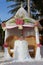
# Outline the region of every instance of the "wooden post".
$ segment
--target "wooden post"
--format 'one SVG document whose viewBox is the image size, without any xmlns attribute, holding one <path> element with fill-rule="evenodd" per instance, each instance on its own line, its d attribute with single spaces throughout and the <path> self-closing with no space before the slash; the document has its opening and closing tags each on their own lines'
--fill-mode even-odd
<svg viewBox="0 0 43 65">
<path fill-rule="evenodd" d="M 30 18 L 30 0 L 28 0 L 28 14 Z"/>
</svg>

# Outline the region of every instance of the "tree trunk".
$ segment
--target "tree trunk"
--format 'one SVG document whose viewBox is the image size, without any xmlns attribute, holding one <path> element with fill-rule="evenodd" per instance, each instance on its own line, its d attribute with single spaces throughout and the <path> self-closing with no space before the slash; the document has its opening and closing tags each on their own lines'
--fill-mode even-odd
<svg viewBox="0 0 43 65">
<path fill-rule="evenodd" d="M 28 14 L 30 18 L 30 0 L 28 0 Z"/>
</svg>

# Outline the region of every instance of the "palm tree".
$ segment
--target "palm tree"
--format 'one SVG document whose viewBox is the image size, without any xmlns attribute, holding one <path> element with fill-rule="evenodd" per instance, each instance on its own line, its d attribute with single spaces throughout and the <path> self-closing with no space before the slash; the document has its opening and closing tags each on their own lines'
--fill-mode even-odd
<svg viewBox="0 0 43 65">
<path fill-rule="evenodd" d="M 30 0 L 28 0 L 28 14 L 30 18 Z"/>
<path fill-rule="evenodd" d="M 37 10 L 38 9 L 41 13 L 42 15 L 43 13 L 43 0 L 33 0 L 33 1 L 35 5 Z"/>
<path fill-rule="evenodd" d="M 34 9 L 33 8 L 33 5 L 32 7 L 32 11 L 35 12 L 33 11 L 35 9 L 38 10 L 41 14 L 43 17 L 43 0 L 7 0 L 5 1 L 11 2 L 9 1 L 14 1 L 16 3 L 10 6 L 8 6 L 14 8 L 9 11 L 12 15 L 13 14 L 21 7 L 21 1 L 23 2 L 23 5 L 26 10 L 28 9 L 28 12 L 30 18 L 30 10 L 31 12 L 30 1 L 31 1 L 35 4 L 32 4 L 35 5 Z M 28 3 L 28 4 L 27 5 L 27 3 Z M 26 8 L 26 6 L 27 6 L 27 7 Z M 37 17 L 37 16 L 36 15 L 36 17 Z"/>
<path fill-rule="evenodd" d="M 28 11 L 29 16 L 30 18 L 30 0 L 6 0 L 7 2 L 14 1 L 16 3 L 9 6 L 7 7 L 11 7 L 14 8 L 9 11 L 11 14 L 15 14 L 16 11 L 21 7 L 21 3 L 23 3 L 23 5 L 24 9 Z"/>
<path fill-rule="evenodd" d="M 7 2 L 14 1 L 15 3 L 7 7 L 9 7 L 14 8 L 9 11 L 11 14 L 15 14 L 16 11 L 21 7 L 21 3 L 23 3 L 23 7 L 25 8 L 27 1 L 28 0 L 6 0 Z"/>
</svg>

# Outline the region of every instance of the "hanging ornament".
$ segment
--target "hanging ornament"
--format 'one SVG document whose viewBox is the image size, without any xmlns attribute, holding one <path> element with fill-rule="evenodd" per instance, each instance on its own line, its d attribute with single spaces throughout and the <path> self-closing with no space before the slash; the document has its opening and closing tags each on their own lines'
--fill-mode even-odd
<svg viewBox="0 0 43 65">
<path fill-rule="evenodd" d="M 22 25 L 18 25 L 18 29 L 21 29 L 19 30 L 23 29 L 23 26 Z"/>
</svg>

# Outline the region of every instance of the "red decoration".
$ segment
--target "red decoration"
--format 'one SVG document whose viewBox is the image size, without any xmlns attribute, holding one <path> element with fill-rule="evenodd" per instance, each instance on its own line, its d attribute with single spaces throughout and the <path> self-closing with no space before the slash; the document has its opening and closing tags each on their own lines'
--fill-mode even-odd
<svg viewBox="0 0 43 65">
<path fill-rule="evenodd" d="M 24 21 L 20 18 L 16 18 L 18 19 L 15 19 L 16 24 L 19 25 L 23 25 L 24 23 Z"/>
<path fill-rule="evenodd" d="M 8 47 L 8 45 L 6 43 L 2 46 L 4 47 Z"/>
<path fill-rule="evenodd" d="M 37 47 L 41 47 L 41 44 L 37 44 Z"/>
</svg>

